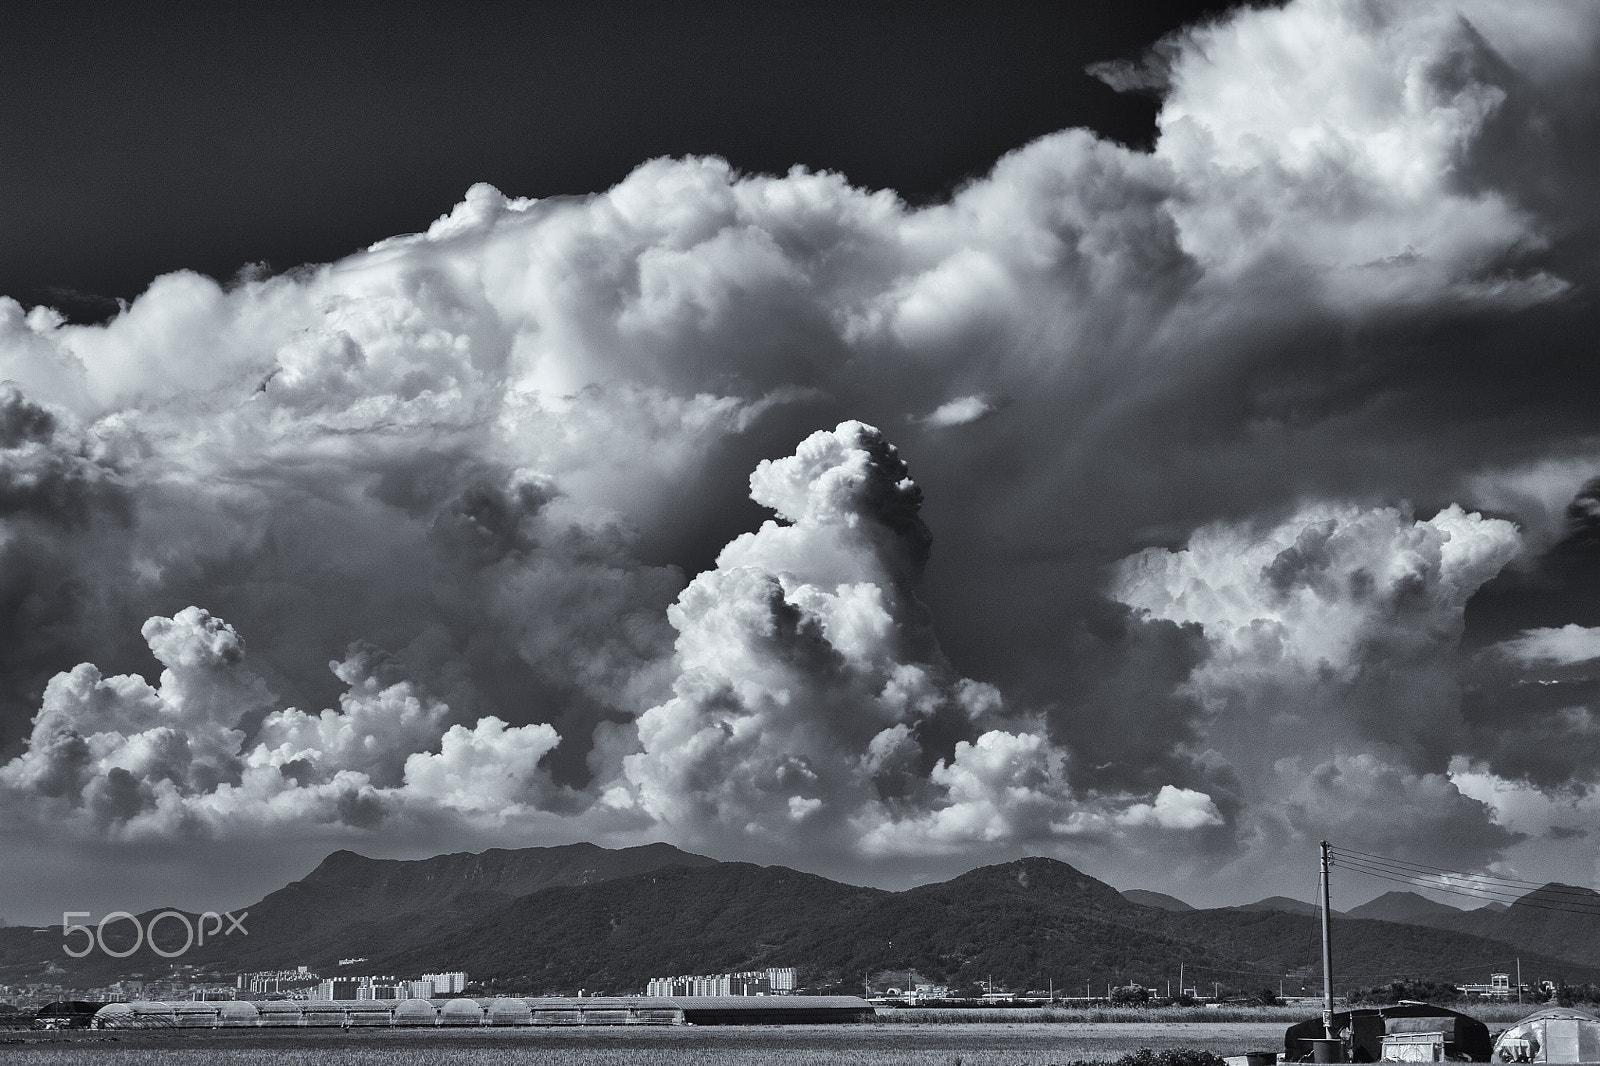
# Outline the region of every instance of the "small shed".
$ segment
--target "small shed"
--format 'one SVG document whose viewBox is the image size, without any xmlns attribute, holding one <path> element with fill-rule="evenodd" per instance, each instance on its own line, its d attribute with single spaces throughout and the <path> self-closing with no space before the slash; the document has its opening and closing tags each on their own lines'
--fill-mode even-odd
<svg viewBox="0 0 1600 1066">
<path fill-rule="evenodd" d="M 1414 1001 L 1403 1001 L 1397 1004 L 1354 1008 L 1334 1013 L 1334 1032 L 1343 1037 L 1346 1062 L 1377 1062 L 1383 1057 L 1384 1037 L 1406 1034 L 1441 1034 L 1445 1056 L 1454 1060 L 1488 1062 L 1494 1049 L 1487 1027 L 1474 1017 L 1440 1006 Z M 1321 1016 L 1289 1026 L 1285 1034 L 1285 1060 L 1291 1062 L 1312 1062 L 1314 1040 L 1325 1036 Z"/>
<path fill-rule="evenodd" d="M 1600 1061 L 1600 1017 L 1574 1008 L 1555 1007 L 1541 1010 L 1528 1015 L 1503 1032 L 1495 1042 L 1495 1058 L 1502 1062 L 1566 1063 Z"/>
</svg>

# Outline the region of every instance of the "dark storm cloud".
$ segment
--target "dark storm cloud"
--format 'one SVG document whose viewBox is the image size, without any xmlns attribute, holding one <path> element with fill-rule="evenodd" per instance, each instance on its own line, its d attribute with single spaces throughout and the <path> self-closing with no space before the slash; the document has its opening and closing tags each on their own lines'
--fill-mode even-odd
<svg viewBox="0 0 1600 1066">
<path fill-rule="evenodd" d="M 1407 846 L 1406 826 L 1481 865 L 1524 845 L 1513 807 L 1483 799 L 1492 789 L 1587 788 L 1588 778 L 1500 735 L 1521 689 L 1463 672 L 1462 639 L 1500 583 L 1545 575 L 1541 606 L 1558 608 L 1563 578 L 1533 562 L 1564 536 L 1565 506 L 1600 464 L 1591 426 L 1594 236 L 1568 194 L 1587 156 L 1563 134 L 1592 116 L 1597 21 L 1588 7 L 1302 2 L 1199 26 L 1163 44 L 1160 138 L 1148 153 L 1068 130 L 1023 145 L 945 201 L 919 208 L 825 172 L 743 175 L 718 158 L 652 159 L 606 192 L 534 202 L 481 185 L 429 228 L 323 267 L 220 286 L 197 274 L 168 274 L 103 327 L 0 301 L 0 374 L 20 383 L 3 427 L 25 473 L 63 486 L 31 505 L 68 514 L 75 483 L 127 494 L 138 523 L 71 520 L 61 559 L 85 564 L 95 610 L 63 613 L 49 654 L 144 633 L 166 672 L 157 683 L 58 660 L 29 749 L 0 770 L 20 807 L 90 838 L 159 840 L 179 831 L 286 841 L 302 830 L 413 842 L 455 829 L 489 840 L 667 835 L 730 855 L 774 857 L 803 846 L 816 866 L 871 877 L 1023 848 L 1098 855 L 1108 871 L 1141 869 L 1156 852 L 1242 879 L 1272 875 L 1282 851 L 1335 830 Z M 1547 744 L 1578 734 L 1568 708 L 1529 707 Z M 250 651 L 236 662 L 204 658 L 222 618 Z M 1541 152 L 1540 123 L 1561 146 L 1547 176 L 1506 156 Z M 1549 616 L 1476 643 L 1584 620 Z M 5 517 L 6 551 L 37 519 Z"/>
</svg>

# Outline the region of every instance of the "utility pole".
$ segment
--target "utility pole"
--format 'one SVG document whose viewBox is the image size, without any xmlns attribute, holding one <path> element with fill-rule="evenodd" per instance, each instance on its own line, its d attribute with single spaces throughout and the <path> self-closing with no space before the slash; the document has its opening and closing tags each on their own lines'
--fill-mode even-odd
<svg viewBox="0 0 1600 1066">
<path fill-rule="evenodd" d="M 1323 840 L 1320 845 L 1320 883 L 1321 931 L 1324 985 L 1324 997 L 1323 1020 L 1326 1038 L 1331 1039 L 1335 1038 L 1333 1003 L 1329 873 L 1330 865 L 1330 844 Z"/>
<path fill-rule="evenodd" d="M 1181 959 L 1180 961 L 1180 983 L 1179 992 L 1180 996 L 1185 995 L 1184 972 L 1184 965 Z"/>
<path fill-rule="evenodd" d="M 1517 957 L 1516 963 L 1517 965 L 1517 984 L 1518 1004 L 1521 1005 L 1522 1001 L 1522 980 L 1520 968 L 1520 957 Z"/>
</svg>

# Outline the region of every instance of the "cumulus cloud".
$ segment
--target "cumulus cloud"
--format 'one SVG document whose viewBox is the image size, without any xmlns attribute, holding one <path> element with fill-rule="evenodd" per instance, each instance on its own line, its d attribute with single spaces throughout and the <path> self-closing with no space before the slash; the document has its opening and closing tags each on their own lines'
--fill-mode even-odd
<svg viewBox="0 0 1600 1066">
<path fill-rule="evenodd" d="M 644 712 L 637 724 L 642 751 L 625 758 L 626 777 L 646 812 L 677 831 L 740 851 L 760 851 L 767 840 L 809 839 L 821 847 L 891 854 L 1106 833 L 1120 824 L 1179 830 L 1222 824 L 1213 802 L 1202 793 L 1165 787 L 1148 803 L 1123 796 L 1086 796 L 1067 779 L 1068 754 L 1047 736 L 1042 721 L 1007 705 L 994 687 L 957 675 L 947 662 L 915 590 L 928 556 L 931 537 L 919 514 L 922 495 L 896 451 L 872 426 L 851 422 L 809 436 L 791 457 L 761 463 L 750 478 L 751 496 L 779 517 L 727 544 L 714 569 L 697 576 L 668 612 L 676 630 L 679 673 L 672 699 Z"/>
<path fill-rule="evenodd" d="M 1098 69 L 1113 85 L 1160 88 L 1159 136 L 1148 153 L 1068 130 L 1020 146 L 944 201 L 919 207 L 827 172 L 743 175 L 718 158 L 655 159 L 595 194 L 533 201 L 479 184 L 433 225 L 324 265 L 222 285 L 190 271 L 166 275 L 105 324 L 85 326 L 0 296 L 0 627 L 0 755 L 9 787 L 99 833 L 164 832 L 200 825 L 378 826 L 439 814 L 518 833 L 668 832 L 742 849 L 828 843 L 819 853 L 909 855 L 1175 835 L 1222 854 L 1277 847 L 1326 816 L 1342 781 L 1399 791 L 1493 851 L 1504 846 L 1479 807 L 1449 798 L 1451 758 L 1542 788 L 1588 788 L 1588 772 L 1541 749 L 1580 752 L 1592 698 L 1576 675 L 1542 687 L 1517 671 L 1569 670 L 1591 618 L 1593 429 L 1593 111 L 1600 19 L 1591 5 L 1297 0 L 1230 14 L 1161 42 L 1150 61 Z M 252 642 L 247 667 L 205 650 L 228 642 L 188 607 L 214 612 Z M 842 424 L 901 427 L 926 503 L 880 435 Z M 1133 877 L 1151 861 L 1133 845 L 1098 854 Z M 1459 645 L 1468 621 L 1485 644 L 1512 643 L 1468 662 Z M 1512 744 L 1518 714 L 1546 740 Z M 174 628 L 133 640 L 150 617 Z M 148 685 L 152 653 L 172 677 Z"/>
<path fill-rule="evenodd" d="M 0 768 L 0 786 L 14 818 L 33 818 L 76 834 L 136 840 L 238 834 L 268 837 L 321 825 L 359 831 L 406 822 L 435 811 L 447 816 L 504 818 L 549 799 L 557 790 L 539 763 L 560 741 L 549 724 L 512 727 L 493 717 L 446 727 L 451 708 L 396 675 L 396 665 L 372 648 L 358 648 L 329 668 L 348 686 L 337 708 L 310 714 L 292 707 L 276 708 L 277 699 L 247 664 L 244 642 L 230 624 L 192 606 L 170 618 L 151 618 L 142 629 L 150 650 L 166 668 L 154 687 L 138 676 L 106 677 L 88 663 L 52 679 L 25 752 Z"/>
<path fill-rule="evenodd" d="M 1283 823 L 1291 833 L 1401 842 L 1419 826 L 1432 823 L 1440 861 L 1454 854 L 1491 862 L 1517 838 L 1495 822 L 1489 808 L 1462 795 L 1445 772 L 1469 733 L 1461 705 L 1459 645 L 1467 600 L 1522 550 L 1514 525 L 1449 507 L 1427 520 L 1416 520 L 1396 508 L 1311 507 L 1269 529 L 1219 524 L 1196 531 L 1182 550 L 1149 549 L 1118 564 L 1111 594 L 1149 618 L 1202 626 L 1209 652 L 1185 684 L 1209 717 L 1204 732 L 1239 768 L 1262 820 Z"/>
</svg>

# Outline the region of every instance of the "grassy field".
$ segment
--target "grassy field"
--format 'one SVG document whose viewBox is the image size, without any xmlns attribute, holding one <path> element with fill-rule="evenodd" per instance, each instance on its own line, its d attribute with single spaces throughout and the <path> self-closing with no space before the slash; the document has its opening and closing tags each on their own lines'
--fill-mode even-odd
<svg viewBox="0 0 1600 1066">
<path fill-rule="evenodd" d="M 1250 1006 L 1209 1009 L 1201 1007 L 1162 1007 L 1158 1008 L 1053 1006 L 1049 1007 L 991 1008 L 948 1008 L 928 1007 L 906 1008 L 878 1008 L 879 1020 L 890 1024 L 989 1023 L 1025 1022 L 1090 1024 L 1111 1023 L 1162 1024 L 1167 1023 L 1276 1023 L 1285 1026 L 1317 1014 L 1302 1007 L 1272 1007 Z"/>
<path fill-rule="evenodd" d="M 879 1008 L 879 1020 L 889 1024 L 988 1023 L 1022 1022 L 1045 1023 L 1217 1023 L 1273 1023 L 1285 1027 L 1299 1021 L 1318 1016 L 1320 1008 L 1300 1006 L 1229 1006 L 1217 1009 L 1198 1007 L 1117 1008 L 1109 1007 L 1055 1007 L 1032 1008 Z M 1502 1004 L 1475 1003 L 1454 1005 L 1457 1009 L 1482 1021 L 1492 1029 L 1508 1025 L 1539 1008 L 1540 1004 Z"/>
<path fill-rule="evenodd" d="M 1139 1048 L 1193 1047 L 1226 1054 L 1281 1046 L 1283 1026 L 1276 1023 L 1128 1023 L 1072 1024 L 1007 1021 L 994 1023 L 827 1026 L 552 1028 L 548 1029 L 316 1031 L 297 1030 L 199 1030 L 134 1033 L 17 1034 L 0 1037 L 0 1062 L 47 1066 L 89 1063 L 99 1066 L 499 1066 L 681 1066 L 686 1060 L 697 1066 L 1046 1066 L 1080 1059 L 1111 1060 Z"/>
</svg>

